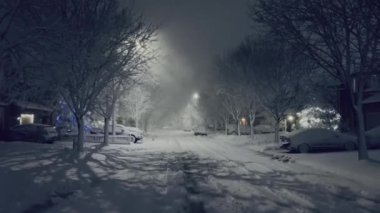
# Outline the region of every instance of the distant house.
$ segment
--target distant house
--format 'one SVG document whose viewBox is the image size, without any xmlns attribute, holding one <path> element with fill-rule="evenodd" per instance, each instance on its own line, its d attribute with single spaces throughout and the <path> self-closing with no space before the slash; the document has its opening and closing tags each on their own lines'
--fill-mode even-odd
<svg viewBox="0 0 380 213">
<path fill-rule="evenodd" d="M 26 102 L 18 102 L 8 103 L 0 102 L 0 131 L 6 130 L 13 126 L 21 124 L 35 123 L 48 124 L 52 125 L 54 120 L 53 119 L 53 114 L 54 110 L 52 108 L 42 105 L 34 103 Z"/>
<path fill-rule="evenodd" d="M 363 111 L 365 122 L 365 129 L 368 130 L 380 125 L 380 74 L 372 74 L 368 76 L 366 83 L 363 102 Z M 338 92 L 338 110 L 342 117 L 347 128 L 354 130 L 357 125 L 356 117 L 355 112 L 350 101 L 350 95 L 348 89 L 344 88 L 340 88 Z M 352 87 L 353 87 L 355 91 L 357 87 L 355 79 L 352 83 Z"/>
</svg>

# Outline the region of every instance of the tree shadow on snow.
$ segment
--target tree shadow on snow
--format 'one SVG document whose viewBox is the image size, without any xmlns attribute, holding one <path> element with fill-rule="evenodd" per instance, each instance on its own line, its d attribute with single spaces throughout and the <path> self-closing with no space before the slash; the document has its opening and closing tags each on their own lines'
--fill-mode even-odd
<svg viewBox="0 0 380 213">
<path fill-rule="evenodd" d="M 297 174 L 290 172 L 265 172 L 253 171 L 239 164 L 227 160 L 217 160 L 209 158 L 202 158 L 189 152 L 179 153 L 162 153 L 134 152 L 127 149 L 105 148 L 93 146 L 87 150 L 85 155 L 79 158 L 75 157 L 69 149 L 53 149 L 49 147 L 33 150 L 21 151 L 0 151 L 0 187 L 3 191 L 0 195 L 0 212 L 138 212 L 274 212 L 284 211 L 293 212 L 297 210 L 307 212 L 376 212 L 380 207 L 378 201 L 363 195 L 359 195 L 347 188 L 342 187 L 322 186 L 303 181 L 297 179 Z"/>
</svg>

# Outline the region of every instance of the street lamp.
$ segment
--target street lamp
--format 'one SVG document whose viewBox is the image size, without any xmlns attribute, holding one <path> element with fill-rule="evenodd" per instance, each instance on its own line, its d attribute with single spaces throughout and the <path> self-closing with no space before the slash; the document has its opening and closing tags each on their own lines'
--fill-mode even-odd
<svg viewBox="0 0 380 213">
<path fill-rule="evenodd" d="M 291 115 L 288 115 L 285 120 L 285 132 L 287 132 L 288 122 L 291 124 L 295 119 L 295 117 Z"/>
<path fill-rule="evenodd" d="M 193 95 L 193 99 L 197 100 L 197 99 L 201 98 L 200 97 L 198 93 L 194 93 Z"/>
<path fill-rule="evenodd" d="M 246 120 L 247 122 L 246 118 L 241 118 L 241 123 L 242 125 L 246 125 Z"/>
<path fill-rule="evenodd" d="M 288 114 L 287 119 L 289 122 L 293 122 L 295 119 L 295 117 L 291 115 L 289 115 Z"/>
</svg>

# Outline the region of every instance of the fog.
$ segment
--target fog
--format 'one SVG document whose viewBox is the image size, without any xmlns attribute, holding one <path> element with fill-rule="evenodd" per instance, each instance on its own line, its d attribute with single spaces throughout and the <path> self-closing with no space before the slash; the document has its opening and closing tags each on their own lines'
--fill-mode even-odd
<svg viewBox="0 0 380 213">
<path fill-rule="evenodd" d="M 232 48 L 242 41 L 249 34 L 250 28 L 250 22 L 247 13 L 247 0 L 195 0 L 191 1 L 185 0 L 139 0 L 135 2 L 135 7 L 142 12 L 147 21 L 159 26 L 157 44 L 160 54 L 157 60 L 151 64 L 149 72 L 153 73 L 156 77 L 160 85 L 160 91 L 156 91 L 156 97 L 159 102 L 155 110 L 159 119 L 166 118 L 170 118 L 185 107 L 189 103 L 192 93 L 197 91 L 201 91 L 207 87 L 208 82 L 213 80 L 213 62 L 216 56 Z"/>
</svg>

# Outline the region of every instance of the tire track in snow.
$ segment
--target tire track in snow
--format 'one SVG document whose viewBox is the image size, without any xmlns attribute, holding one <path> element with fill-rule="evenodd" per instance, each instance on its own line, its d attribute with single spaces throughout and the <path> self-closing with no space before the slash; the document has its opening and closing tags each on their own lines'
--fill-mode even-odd
<svg viewBox="0 0 380 213">
<path fill-rule="evenodd" d="M 264 178 L 256 174 L 251 174 L 255 171 L 250 170 L 245 166 L 244 162 L 240 162 L 236 160 L 231 159 L 226 153 L 219 149 L 218 150 L 214 149 L 218 146 L 211 146 L 207 140 L 201 141 L 197 139 L 192 140 L 199 148 L 217 158 L 231 165 L 231 163 L 235 167 L 229 166 L 229 169 L 233 168 L 240 171 L 240 175 L 244 176 L 245 175 L 251 177 L 253 181 L 263 179 L 267 179 L 268 177 Z M 263 197 L 272 198 L 276 198 L 278 202 L 275 202 L 283 207 L 287 207 L 289 199 L 288 200 L 289 195 L 297 200 L 297 202 L 304 204 L 304 206 L 309 207 L 314 207 L 310 200 L 304 196 L 298 194 L 294 192 L 287 190 L 277 190 L 275 191 L 270 188 L 266 186 L 264 187 L 255 187 L 255 194 L 259 195 Z M 226 199 L 233 203 L 238 203 L 238 200 L 234 197 L 230 195 L 228 189 L 224 189 L 226 188 L 220 182 L 219 184 L 217 179 L 211 176 L 209 178 L 210 182 L 217 190 L 222 192 L 226 197 Z M 302 208 L 298 208 L 296 212 L 310 212 L 306 209 Z M 256 165 L 261 167 L 268 171 L 274 171 L 262 165 L 256 163 Z M 269 180 L 271 182 L 275 181 Z M 290 212 L 292 211 L 288 209 Z"/>
<path fill-rule="evenodd" d="M 174 187 L 177 192 L 178 196 L 183 196 L 183 201 L 182 208 L 183 212 L 190 213 L 206 213 L 203 201 L 199 200 L 197 195 L 199 195 L 200 191 L 198 188 L 198 183 L 192 171 L 191 171 L 193 166 L 197 166 L 196 162 L 199 162 L 199 158 L 192 154 L 183 154 L 183 149 L 177 138 L 173 138 L 172 141 L 177 150 L 176 151 L 174 159 L 167 159 L 167 166 L 166 183 L 167 189 L 174 181 Z M 182 190 L 185 194 L 180 194 Z M 168 189 L 165 190 L 168 192 Z"/>
</svg>

